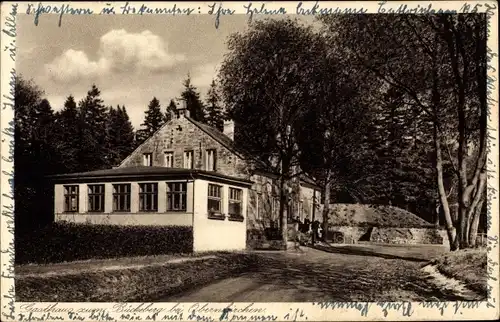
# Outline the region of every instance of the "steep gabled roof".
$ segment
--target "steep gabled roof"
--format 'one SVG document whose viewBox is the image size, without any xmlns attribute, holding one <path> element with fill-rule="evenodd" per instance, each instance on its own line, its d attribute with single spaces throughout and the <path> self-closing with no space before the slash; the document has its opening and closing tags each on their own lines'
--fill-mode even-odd
<svg viewBox="0 0 500 322">
<path fill-rule="evenodd" d="M 237 146 L 234 141 L 223 133 L 216 129 L 206 124 L 196 121 L 190 117 L 186 116 L 186 120 L 187 119 L 196 126 L 215 140 L 225 147 L 230 151 L 237 155 L 241 158 L 246 158 L 250 156 L 250 154 L 242 148 Z"/>
<path fill-rule="evenodd" d="M 233 140 L 217 129 L 212 127 L 208 125 L 195 120 L 192 117 L 184 116 L 185 118 L 216 141 L 243 160 L 251 160 L 258 163 L 257 159 L 252 157 L 252 156 L 249 152 L 237 145 Z M 152 136 L 147 139 L 139 146 L 128 156 L 120 163 L 120 166 L 136 152 L 144 144 L 149 140 L 157 133 L 167 126 L 172 121 L 169 121 L 157 130 Z M 315 189 L 319 189 L 318 185 L 314 183 L 311 179 L 305 176 L 300 177 L 301 182 Z M 273 177 L 273 175 L 267 171 L 258 167 L 257 173 L 268 177 Z"/>
</svg>

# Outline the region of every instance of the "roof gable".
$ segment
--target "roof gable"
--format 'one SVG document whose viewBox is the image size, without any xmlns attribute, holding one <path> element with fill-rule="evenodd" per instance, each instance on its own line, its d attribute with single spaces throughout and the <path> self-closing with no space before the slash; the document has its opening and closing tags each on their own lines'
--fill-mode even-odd
<svg viewBox="0 0 500 322">
<path fill-rule="evenodd" d="M 186 117 L 189 121 L 195 125 L 200 129 L 211 137 L 230 151 L 239 157 L 243 159 L 250 154 L 248 152 L 242 149 L 236 145 L 234 141 L 223 133 L 216 129 L 206 124 L 196 121 L 190 117 Z"/>
</svg>

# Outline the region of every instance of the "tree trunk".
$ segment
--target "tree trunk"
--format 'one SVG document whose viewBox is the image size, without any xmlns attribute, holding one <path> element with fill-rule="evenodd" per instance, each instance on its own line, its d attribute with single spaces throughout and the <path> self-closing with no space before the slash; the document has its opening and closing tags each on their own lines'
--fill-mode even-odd
<svg viewBox="0 0 500 322">
<path fill-rule="evenodd" d="M 434 223 L 436 227 L 439 226 L 440 220 L 440 205 L 439 200 L 436 200 L 435 203 L 435 219 Z"/>
<path fill-rule="evenodd" d="M 480 216 L 482 208 L 484 201 L 484 194 L 486 186 L 486 173 L 482 172 L 479 180 L 478 187 L 475 194 L 474 198 L 470 207 L 467 215 L 469 219 L 468 223 L 469 225 L 467 231 L 468 245 L 473 248 L 475 245 Z"/>
<path fill-rule="evenodd" d="M 440 135 L 438 126 L 437 122 L 434 122 L 434 132 L 433 130 L 436 156 L 436 161 L 435 165 L 437 174 L 437 180 L 438 190 L 440 201 L 443 211 L 447 233 L 448 235 L 450 246 L 450 250 L 454 251 L 458 249 L 456 234 L 451 216 L 450 210 L 448 202 L 444 185 L 443 176 L 442 153 L 441 148 Z"/>
<path fill-rule="evenodd" d="M 282 241 L 284 249 L 285 251 L 287 248 L 288 236 L 288 226 L 287 217 L 285 214 L 286 192 L 285 178 L 282 176 L 280 180 L 280 206 L 279 210 L 280 226 L 282 237 Z"/>
<path fill-rule="evenodd" d="M 328 220 L 330 209 L 329 207 L 330 203 L 330 190 L 331 184 L 330 175 L 327 175 L 323 193 L 324 193 L 324 197 L 323 218 L 323 239 L 325 242 L 328 235 Z"/>
<path fill-rule="evenodd" d="M 476 242 L 479 223 L 482 210 L 483 203 L 485 198 L 482 198 L 477 207 L 474 213 L 473 219 L 471 225 L 469 233 L 469 246 L 472 247 L 476 247 Z"/>
</svg>

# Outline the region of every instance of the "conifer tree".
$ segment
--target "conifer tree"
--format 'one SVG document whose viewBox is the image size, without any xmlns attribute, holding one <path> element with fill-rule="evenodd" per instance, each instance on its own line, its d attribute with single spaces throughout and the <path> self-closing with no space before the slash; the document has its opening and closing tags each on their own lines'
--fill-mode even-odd
<svg viewBox="0 0 500 322">
<path fill-rule="evenodd" d="M 125 106 L 121 107 L 118 105 L 116 109 L 110 107 L 109 114 L 110 112 L 109 119 L 108 133 L 110 149 L 109 159 L 112 166 L 117 166 L 127 155 L 131 153 L 134 148 L 134 133 L 133 128 L 126 111 Z"/>
<path fill-rule="evenodd" d="M 169 104 L 167 107 L 166 113 L 165 116 L 166 122 L 170 121 L 173 117 L 177 115 L 177 106 L 174 100 L 172 99 L 171 99 Z"/>
<path fill-rule="evenodd" d="M 73 172 L 77 170 L 79 161 L 77 158 L 81 140 L 80 136 L 80 132 L 78 128 L 79 120 L 79 112 L 74 97 L 71 95 L 67 97 L 62 110 L 56 113 L 55 118 L 55 127 L 57 130 L 55 136 L 57 143 L 57 148 L 62 161 L 62 172 Z"/>
<path fill-rule="evenodd" d="M 196 87 L 191 83 L 191 79 L 189 73 L 187 77 L 183 83 L 184 89 L 181 95 L 181 99 L 186 101 L 187 108 L 190 113 L 190 117 L 197 121 L 205 123 L 205 118 L 204 105 L 200 98 L 200 95 Z"/>
<path fill-rule="evenodd" d="M 145 113 L 145 119 L 143 124 L 141 124 L 144 128 L 148 136 L 148 137 L 154 134 L 166 121 L 166 117 L 161 111 L 161 106 L 159 100 L 155 97 L 153 97 L 148 106 L 148 108 Z"/>
<path fill-rule="evenodd" d="M 215 81 L 216 80 L 212 80 L 207 96 L 206 113 L 207 111 L 206 119 L 206 123 L 211 126 L 218 129 L 219 131 L 223 131 L 224 126 L 223 111 L 220 105 L 220 101 L 219 96 L 217 92 L 217 87 Z"/>
<path fill-rule="evenodd" d="M 100 97 L 100 91 L 94 83 L 88 92 L 86 97 L 80 101 L 79 106 L 80 113 L 79 121 L 77 125 L 79 129 L 79 136 L 81 141 L 78 155 L 79 165 L 79 170 L 84 171 L 88 171 L 101 169 L 109 167 L 109 162 L 107 159 L 108 152 L 106 150 L 109 146 L 106 142 L 107 138 L 106 121 L 109 115 L 107 108 L 103 105 L 103 101 Z"/>
</svg>

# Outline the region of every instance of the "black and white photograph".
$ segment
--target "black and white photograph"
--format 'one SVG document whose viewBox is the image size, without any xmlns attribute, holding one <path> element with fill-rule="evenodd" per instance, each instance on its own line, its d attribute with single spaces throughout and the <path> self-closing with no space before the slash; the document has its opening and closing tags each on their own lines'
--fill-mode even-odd
<svg viewBox="0 0 500 322">
<path fill-rule="evenodd" d="M 488 253 L 497 253 L 498 208 L 492 208 L 491 197 L 498 195 L 497 135 L 498 105 L 498 88 L 488 76 L 491 53 L 491 19 L 485 4 L 453 12 L 427 12 L 381 11 L 382 3 L 361 2 L 376 8 L 370 13 L 324 10 L 316 14 L 299 14 L 294 3 L 286 13 L 275 10 L 265 15 L 260 3 L 246 8 L 247 14 L 232 14 L 225 3 L 192 3 L 192 14 L 186 14 L 189 3 L 155 3 L 178 14 L 152 14 L 139 3 L 113 3 L 116 14 L 55 14 L 56 1 L 41 15 L 39 3 L 17 8 L 13 136 L 13 183 L 15 235 L 15 302 L 114 302 L 189 303 L 184 313 L 162 313 L 149 320 L 205 320 L 201 303 L 273 303 L 277 302 L 340 303 L 406 303 L 402 309 L 411 317 L 412 302 L 427 302 L 442 310 L 447 301 L 471 308 L 497 296 L 498 286 L 490 286 L 499 269 Z M 293 319 L 257 310 L 251 319 L 284 321 Z M 243 321 L 230 308 L 217 313 L 214 320 Z M 327 4 L 301 3 L 301 10 Z M 294 311 L 295 321 L 307 319 Z"/>
</svg>

